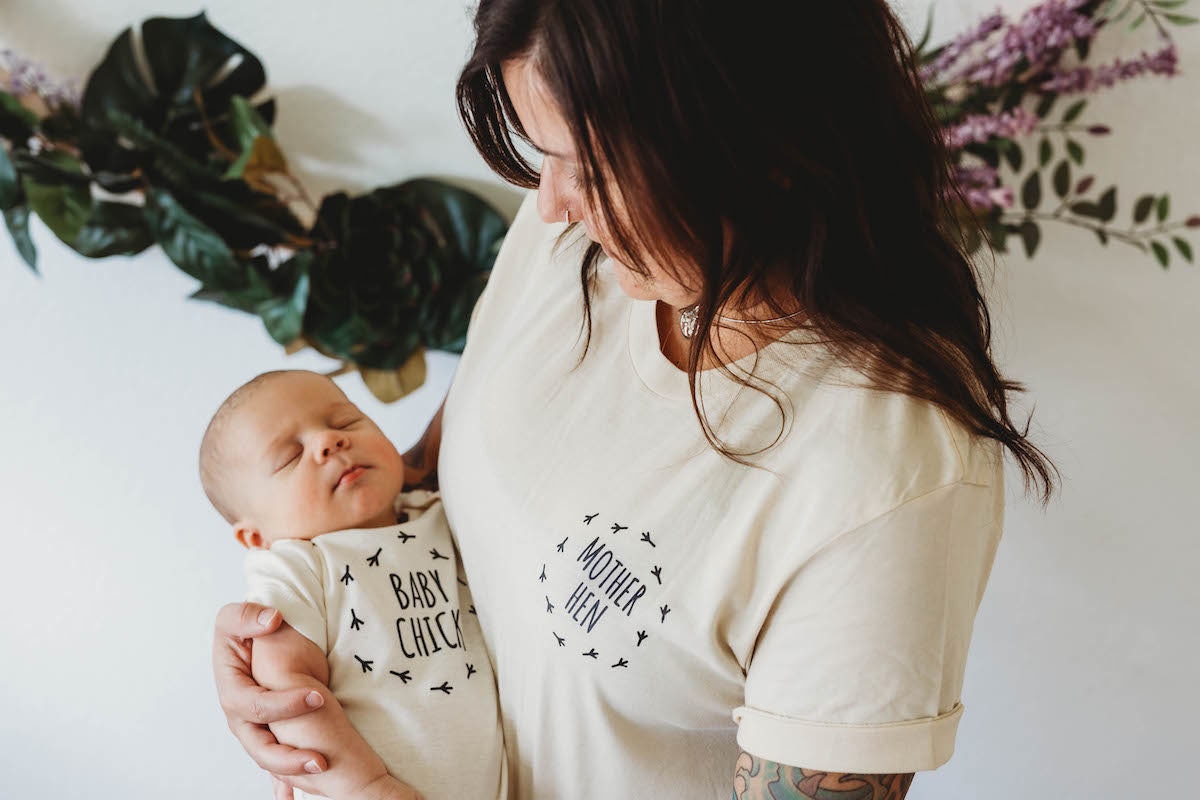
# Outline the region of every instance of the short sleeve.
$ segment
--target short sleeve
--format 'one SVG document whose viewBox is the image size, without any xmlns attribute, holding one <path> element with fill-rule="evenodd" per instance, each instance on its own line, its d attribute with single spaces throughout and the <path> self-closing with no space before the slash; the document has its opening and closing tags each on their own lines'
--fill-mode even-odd
<svg viewBox="0 0 1200 800">
<path fill-rule="evenodd" d="M 328 643 L 323 582 L 323 562 L 318 548 L 309 541 L 283 540 L 274 543 L 269 550 L 251 550 L 244 561 L 247 584 L 247 600 L 276 608 L 282 614 L 285 621 L 324 652 L 328 653 Z"/>
<path fill-rule="evenodd" d="M 794 766 L 836 772 L 887 774 L 935 769 L 950 758 L 962 709 L 960 697 L 969 639 L 1002 529 L 1003 488 L 958 481 L 915 498 L 861 526 L 837 536 L 790 575 L 761 630 L 747 671 L 744 705 L 734 711 L 740 747 L 755 756 Z"/>
</svg>

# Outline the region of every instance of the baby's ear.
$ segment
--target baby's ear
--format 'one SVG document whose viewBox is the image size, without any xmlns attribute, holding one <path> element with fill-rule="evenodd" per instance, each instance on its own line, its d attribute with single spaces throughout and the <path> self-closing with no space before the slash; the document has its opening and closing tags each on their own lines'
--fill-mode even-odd
<svg viewBox="0 0 1200 800">
<path fill-rule="evenodd" d="M 235 537 L 242 545 L 248 549 L 263 549 L 267 547 L 264 539 L 260 532 L 250 524 L 244 521 L 240 521 L 234 524 Z"/>
</svg>

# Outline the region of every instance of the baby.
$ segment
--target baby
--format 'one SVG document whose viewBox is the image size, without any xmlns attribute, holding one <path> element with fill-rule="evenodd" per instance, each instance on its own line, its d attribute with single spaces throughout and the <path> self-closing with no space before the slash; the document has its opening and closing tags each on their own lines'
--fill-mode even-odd
<svg viewBox="0 0 1200 800">
<path fill-rule="evenodd" d="M 280 610 L 285 621 L 275 633 L 254 640 L 253 676 L 265 688 L 328 687 L 325 704 L 317 711 L 269 726 L 279 741 L 326 754 L 328 770 L 305 779 L 306 785 L 335 800 L 416 798 L 413 788 L 428 800 L 507 797 L 507 776 L 494 678 L 438 495 L 431 492 L 400 494 L 405 473 L 400 454 L 378 427 L 325 376 L 303 370 L 261 374 L 235 391 L 218 409 L 202 439 L 199 470 L 206 494 L 247 549 L 248 599 Z"/>
</svg>

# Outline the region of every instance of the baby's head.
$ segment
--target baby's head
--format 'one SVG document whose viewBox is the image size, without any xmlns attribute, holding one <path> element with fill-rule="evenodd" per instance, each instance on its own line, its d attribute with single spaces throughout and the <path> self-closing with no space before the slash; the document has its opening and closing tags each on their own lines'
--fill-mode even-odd
<svg viewBox="0 0 1200 800">
<path fill-rule="evenodd" d="M 237 539 L 247 547 L 268 547 L 278 539 L 308 539 L 337 530 L 395 525 L 394 501 L 403 487 L 404 469 L 400 453 L 369 417 L 352 404 L 332 380 L 317 373 L 296 370 L 263 373 L 237 389 L 221 405 L 206 429 L 200 449 L 200 476 L 205 492 L 214 506 L 234 528 Z"/>
</svg>

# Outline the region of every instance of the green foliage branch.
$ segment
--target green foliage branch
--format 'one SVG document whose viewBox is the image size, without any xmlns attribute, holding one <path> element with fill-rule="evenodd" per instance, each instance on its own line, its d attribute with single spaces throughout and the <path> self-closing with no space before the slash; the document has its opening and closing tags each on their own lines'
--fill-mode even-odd
<svg viewBox="0 0 1200 800">
<path fill-rule="evenodd" d="M 343 363 L 334 373 L 358 371 L 376 396 L 389 403 L 424 382 L 426 348 L 461 352 L 471 310 L 485 283 L 507 226 L 500 213 L 475 194 L 434 179 L 413 179 L 352 197 L 340 191 L 313 203 L 291 171 L 271 129 L 276 110 L 274 99 L 255 101 L 267 83 L 261 60 L 199 15 L 188 18 L 155 17 L 120 33 L 87 81 L 80 103 L 39 104 L 34 99 L 0 91 L 0 210 L 20 257 L 37 272 L 37 251 L 28 226 L 34 214 L 67 246 L 84 257 L 131 256 L 157 245 L 177 267 L 200 283 L 192 297 L 259 316 L 269 335 L 291 353 L 308 346 Z"/>
</svg>

